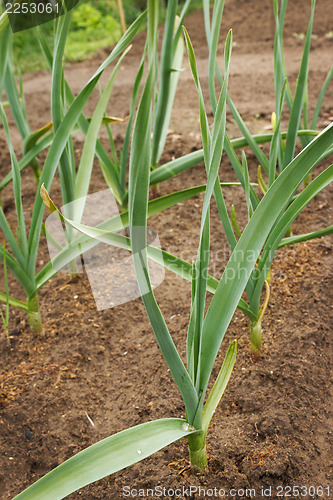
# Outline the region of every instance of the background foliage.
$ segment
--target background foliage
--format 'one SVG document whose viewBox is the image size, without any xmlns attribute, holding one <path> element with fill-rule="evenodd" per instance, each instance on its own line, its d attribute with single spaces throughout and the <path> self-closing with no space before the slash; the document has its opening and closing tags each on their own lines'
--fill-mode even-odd
<svg viewBox="0 0 333 500">
<path fill-rule="evenodd" d="M 99 49 L 115 44 L 120 39 L 121 33 L 120 19 L 116 0 L 99 0 L 95 2 L 88 0 L 81 0 L 74 10 L 72 23 L 65 54 L 67 61 L 82 60 L 88 57 L 92 57 Z M 47 67 L 45 60 L 40 50 L 33 29 L 16 33 L 13 40 L 13 55 L 15 64 L 24 72 L 36 71 Z M 146 2 L 141 0 L 123 0 L 123 5 L 127 26 L 133 22 L 143 11 L 146 7 Z M 54 36 L 53 31 L 53 22 L 44 24 L 40 27 L 49 45 L 53 43 Z M 165 1 L 161 0 L 160 21 L 164 21 L 165 13 Z M 190 9 L 201 8 L 201 0 L 193 0 Z M 185 1 L 179 1 L 180 5 Z"/>
</svg>

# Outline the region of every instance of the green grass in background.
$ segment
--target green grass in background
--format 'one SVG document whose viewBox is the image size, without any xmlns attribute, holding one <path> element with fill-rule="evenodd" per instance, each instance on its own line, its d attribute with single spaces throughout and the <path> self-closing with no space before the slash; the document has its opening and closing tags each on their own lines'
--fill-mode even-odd
<svg viewBox="0 0 333 500">
<path fill-rule="evenodd" d="M 95 2 L 86 0 L 83 0 L 74 8 L 72 21 L 72 25 L 65 54 L 68 61 L 81 60 L 93 55 L 99 49 L 116 43 L 119 39 L 121 35 L 121 31 L 116 1 L 114 0 L 102 0 Z M 35 34 L 35 29 L 31 29 L 13 34 L 13 54 L 15 65 L 19 67 L 22 72 L 34 71 L 38 69 L 46 68 L 46 63 L 38 45 Z M 52 47 L 54 23 L 50 22 L 39 27 L 43 32 L 48 42 Z"/>
<path fill-rule="evenodd" d="M 71 31 L 69 35 L 68 42 L 65 53 L 66 57 L 70 60 L 79 60 L 84 59 L 92 55 L 99 49 L 109 45 L 115 44 L 121 38 L 121 28 L 116 12 L 112 9 L 98 9 L 90 2 L 85 2 L 80 4 L 74 10 L 73 14 Z"/>
<path fill-rule="evenodd" d="M 67 61 L 83 60 L 93 56 L 99 49 L 113 45 L 120 39 L 121 33 L 120 19 L 116 0 L 81 0 L 79 4 L 74 8 L 71 31 L 68 40 L 65 53 Z M 35 35 L 35 29 L 31 29 L 14 34 L 13 41 L 14 50 L 13 57 L 15 66 L 19 67 L 21 72 L 32 72 L 46 67 L 45 60 L 40 50 Z M 123 6 L 125 13 L 127 26 L 133 22 L 146 7 L 146 0 L 123 0 Z M 53 36 L 53 21 L 39 27 L 43 32 L 50 45 L 52 46 Z M 200 8 L 202 4 L 201 0 L 194 0 L 190 9 Z M 161 0 L 161 4 L 165 5 L 165 1 Z M 162 8 L 162 18 L 165 12 Z"/>
</svg>

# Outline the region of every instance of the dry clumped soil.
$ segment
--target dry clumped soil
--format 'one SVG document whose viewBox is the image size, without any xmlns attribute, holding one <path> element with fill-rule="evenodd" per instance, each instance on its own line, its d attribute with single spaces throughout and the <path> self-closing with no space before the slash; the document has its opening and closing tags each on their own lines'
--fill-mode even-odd
<svg viewBox="0 0 333 500">
<path fill-rule="evenodd" d="M 135 493 L 156 498 L 165 487 L 165 498 L 200 498 L 199 487 L 205 488 L 208 496 L 223 490 L 235 498 L 295 497 L 287 487 L 303 486 L 301 498 L 333 498 L 332 401 L 332 289 L 333 240 L 325 238 L 278 251 L 272 271 L 272 295 L 263 325 L 263 356 L 259 363 L 250 360 L 248 320 L 237 310 L 222 346 L 215 371 L 216 375 L 229 342 L 238 339 L 237 360 L 229 385 L 212 421 L 208 436 L 209 474 L 198 477 L 190 473 L 186 441 L 177 442 L 146 460 L 70 495 L 70 499 L 120 499 Z M 100 439 L 128 427 L 156 418 L 184 416 L 184 407 L 154 337 L 141 299 L 98 312 L 86 273 L 71 276 L 60 272 L 39 293 L 45 335 L 40 337 L 31 331 L 24 312 L 10 310 L 10 348 L 1 336 L 0 381 L 0 497 L 7 500 L 69 457 Z M 274 103 L 273 77 L 272 73 L 274 24 L 271 1 L 226 0 L 219 54 L 223 58 L 223 41 L 229 28 L 233 28 L 233 47 L 230 86 L 230 93 L 252 132 L 268 130 Z M 202 195 L 152 217 L 149 223 L 158 233 L 163 248 L 190 260 L 196 252 Z M 188 68 L 182 73 L 163 161 L 188 153 L 201 147 L 199 134 L 197 96 Z M 310 116 L 320 89 L 332 62 L 333 50 L 331 0 L 317 0 L 309 75 Z M 166 271 L 164 282 L 156 289 L 156 296 L 175 342 L 183 357 L 190 309 L 190 285 Z M 296 79 L 303 43 L 300 35 L 306 31 L 311 1 L 297 0 L 289 3 L 286 20 L 285 45 L 287 71 L 293 85 Z M 35 130 L 50 120 L 50 76 L 46 70 L 24 76 L 24 86 L 31 128 Z M 131 87 L 144 43 L 144 35 L 139 35 L 125 60 L 114 89 L 109 107 L 110 115 L 125 116 L 128 110 Z M 294 224 L 295 234 L 311 231 L 332 223 L 332 186 L 315 198 Z M 195 12 L 186 19 L 186 26 L 192 39 L 206 97 L 207 54 L 202 12 Z M 212 202 L 211 272 L 220 277 L 229 254 L 218 214 Z M 108 53 L 103 51 L 92 60 L 72 65 L 66 69 L 66 76 L 74 91 L 78 91 Z M 204 169 L 201 165 L 158 187 L 161 194 L 205 182 Z M 27 219 L 34 201 L 35 187 L 31 170 L 22 173 L 22 196 Z M 245 225 L 246 213 L 238 188 L 225 189 L 227 207 L 235 203 L 241 226 Z M 322 128 L 332 120 L 333 89 L 331 84 L 323 105 L 319 124 Z M 15 218 L 11 187 L 3 193 L 3 208 L 14 228 Z M 0 166 L 2 177 L 10 170 L 9 155 L 0 129 Z M 106 188 L 97 164 L 92 180 L 91 193 Z M 234 175 L 227 159 L 223 157 L 220 180 L 233 180 Z M 42 239 L 38 262 L 41 267 L 49 258 L 46 242 Z M 257 163 L 251 152 L 247 150 L 251 179 L 256 177 Z M 10 277 L 10 295 L 24 299 L 17 283 Z M 78 133 L 75 137 L 75 148 L 79 159 L 84 139 Z M 232 118 L 228 113 L 228 129 L 232 137 L 239 135 Z M 59 184 L 56 178 L 52 192 L 55 201 L 60 203 Z M 15 147 L 21 146 L 10 116 Z M 93 110 L 97 93 L 87 107 L 87 116 Z M 117 147 L 121 144 L 123 128 L 117 129 Z"/>
</svg>

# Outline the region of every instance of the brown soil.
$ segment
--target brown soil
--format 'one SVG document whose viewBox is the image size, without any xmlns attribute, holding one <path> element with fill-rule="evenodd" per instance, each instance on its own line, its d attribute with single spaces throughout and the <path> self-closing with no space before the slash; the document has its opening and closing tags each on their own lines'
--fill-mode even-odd
<svg viewBox="0 0 333 500">
<path fill-rule="evenodd" d="M 237 311 L 222 347 L 220 362 L 229 342 L 236 337 L 238 341 L 237 361 L 227 390 L 212 422 L 208 437 L 209 475 L 198 477 L 190 473 L 186 441 L 180 441 L 140 463 L 73 494 L 67 498 L 106 499 L 123 499 L 124 488 L 186 488 L 179 498 L 200 498 L 199 491 L 190 493 L 188 487 L 222 488 L 234 498 L 263 498 L 261 488 L 272 488 L 270 497 L 287 496 L 294 498 L 288 487 L 314 486 L 316 490 L 299 490 L 303 498 L 333 498 L 332 407 L 332 280 L 332 238 L 325 238 L 279 251 L 272 272 L 272 296 L 264 322 L 263 356 L 259 363 L 253 364 L 250 358 L 248 320 Z M 115 432 L 152 419 L 184 416 L 184 406 L 156 343 L 141 299 L 104 311 L 97 311 L 87 277 L 82 273 L 73 277 L 60 272 L 40 291 L 40 303 L 45 332 L 42 338 L 31 332 L 24 312 L 10 310 L 10 347 L 1 338 L 0 425 L 1 461 L 0 484 L 1 498 L 9 499 L 57 465 L 87 446 Z M 223 37 L 231 26 L 234 34 L 230 90 L 235 102 L 254 133 L 268 126 L 274 102 L 272 71 L 273 23 L 271 1 L 227 0 L 223 22 Z M 196 252 L 202 195 L 150 219 L 150 225 L 158 231 L 163 248 L 190 260 Z M 199 148 L 197 99 L 190 71 L 182 73 L 164 161 Z M 156 290 L 156 296 L 180 353 L 184 356 L 190 304 L 190 285 L 167 272 L 164 281 Z M 309 104 L 313 106 L 331 63 L 333 39 L 329 37 L 331 0 L 317 0 L 309 83 Z M 295 82 L 303 43 L 292 34 L 306 32 L 310 1 L 294 0 L 288 8 L 286 27 L 286 62 L 291 81 Z M 24 86 L 31 128 L 36 129 L 49 121 L 49 73 L 42 71 L 24 77 Z M 109 114 L 124 116 L 127 111 L 131 86 L 144 38 L 141 34 L 127 58 L 114 89 Z M 306 232 L 332 223 L 332 186 L 317 197 L 295 222 L 294 233 Z M 205 93 L 207 54 L 201 13 L 194 13 L 185 21 L 195 48 Z M 228 256 L 220 221 L 212 206 L 212 272 L 220 276 Z M 105 56 L 105 51 L 93 60 L 67 67 L 66 76 L 74 91 L 78 91 Z M 205 182 L 204 167 L 199 166 L 159 187 L 161 194 Z M 36 194 L 31 170 L 23 171 L 23 200 L 27 218 Z M 237 187 L 225 191 L 227 206 L 234 202 L 243 225 L 246 215 Z M 333 88 L 331 84 L 324 103 L 319 126 L 324 126 L 332 117 Z M 15 225 L 12 191 L 9 187 L 2 195 L 6 216 Z M 1 131 L 1 175 L 9 171 L 9 158 Z M 94 192 L 106 187 L 97 167 L 90 188 Z M 223 158 L 221 180 L 235 178 L 227 160 Z M 49 258 L 43 238 L 37 265 L 42 266 Z M 10 295 L 24 299 L 17 282 L 10 280 Z M 252 154 L 248 152 L 251 178 L 255 179 L 257 164 Z M 82 148 L 82 137 L 78 134 L 74 142 L 79 154 Z M 237 131 L 230 116 L 228 128 L 233 136 Z M 53 195 L 59 201 L 58 183 L 55 179 Z M 20 144 L 12 128 L 14 143 Z M 95 106 L 93 98 L 86 113 Z M 172 498 L 171 490 L 164 498 Z"/>
</svg>

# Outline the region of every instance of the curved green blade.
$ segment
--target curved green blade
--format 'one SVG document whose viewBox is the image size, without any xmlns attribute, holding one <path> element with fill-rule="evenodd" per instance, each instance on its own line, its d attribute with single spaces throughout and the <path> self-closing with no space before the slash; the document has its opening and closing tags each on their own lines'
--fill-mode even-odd
<svg viewBox="0 0 333 500">
<path fill-rule="evenodd" d="M 86 196 L 88 192 L 92 173 L 98 135 L 106 108 L 109 101 L 115 78 L 123 59 L 131 48 L 129 45 L 124 51 L 119 59 L 108 80 L 104 90 L 97 104 L 94 112 L 87 132 L 75 181 L 75 199 L 81 198 Z M 80 206 L 77 214 L 75 209 L 75 214 L 73 218 L 76 220 L 81 218 L 84 207 Z"/>
<path fill-rule="evenodd" d="M 333 233 L 333 225 L 321 229 L 313 232 L 312 232 L 299 235 L 295 235 L 290 237 L 283 238 L 280 243 L 279 242 L 278 248 L 282 248 L 285 246 L 292 245 L 301 242 L 307 241 L 325 236 Z"/>
<path fill-rule="evenodd" d="M 38 289 L 42 286 L 59 270 L 64 267 L 74 258 L 74 254 L 78 256 L 98 244 L 98 241 L 91 240 L 91 236 L 84 231 L 79 229 L 85 236 L 79 236 L 73 243 L 73 245 L 70 244 L 61 250 L 53 260 L 47 264 L 43 268 L 38 274 L 36 278 Z M 148 204 L 148 217 L 173 206 L 204 191 L 206 186 L 202 185 L 172 193 L 150 201 Z M 109 232 L 115 232 L 127 227 L 129 223 L 128 212 L 126 211 L 100 224 L 97 228 Z M 75 223 L 68 219 L 68 224 L 76 228 Z M 224 185 L 234 185 L 238 183 L 226 183 Z M 1 207 L 0 209 L 0 218 L 1 216 Z"/>
<path fill-rule="evenodd" d="M 197 432 L 182 419 L 172 418 L 167 418 L 144 423 L 122 431 L 96 443 L 75 455 L 54 469 L 24 491 L 15 497 L 15 500 L 59 500 L 80 488 L 140 461 L 175 441 Z"/>
<path fill-rule="evenodd" d="M 52 143 L 53 137 L 53 132 L 52 132 L 39 141 L 33 148 L 26 152 L 18 163 L 19 168 L 20 172 L 26 167 L 31 164 L 31 163 L 38 154 L 45 149 Z M 0 192 L 13 180 L 12 171 L 9 171 L 4 178 L 0 181 Z"/>
<path fill-rule="evenodd" d="M 114 232 L 128 226 L 128 211 L 103 223 L 96 227 L 92 227 L 77 223 L 62 216 L 57 209 L 58 217 L 63 219 L 71 226 L 82 234 L 73 242 L 60 251 L 38 274 L 36 278 L 37 285 L 37 289 L 41 288 L 45 283 L 61 269 L 74 259 L 92 248 L 100 242 L 102 242 L 122 248 L 131 251 L 130 239 Z M 148 257 L 188 281 L 192 281 L 192 265 L 189 263 L 174 255 L 147 244 Z M 166 209 L 199 193 L 204 191 L 206 186 L 202 185 L 169 194 L 160 198 L 152 200 L 148 203 L 148 216 L 152 215 Z M 257 321 L 257 316 L 250 310 L 248 304 L 241 298 L 237 307 L 253 321 Z M 219 280 L 208 274 L 207 286 L 207 290 L 214 294 L 219 284 Z M 222 183 L 222 185 L 237 185 L 240 183 Z"/>
<path fill-rule="evenodd" d="M 291 110 L 290 111 L 290 116 L 284 154 L 282 169 L 283 169 L 292 161 L 294 154 L 296 145 L 297 131 L 300 127 L 300 123 L 304 99 L 304 96 L 307 90 L 308 75 L 309 69 L 309 62 L 311 42 L 311 38 L 315 6 L 315 1 L 311 0 L 311 13 L 305 40 L 302 58 L 297 80 L 296 88 Z"/>
<path fill-rule="evenodd" d="M 105 68 L 117 57 L 122 53 L 131 41 L 139 28 L 146 14 L 144 13 L 134 22 L 114 48 L 110 54 L 99 67 L 75 99 L 61 122 L 57 130 L 45 161 L 39 186 L 44 183 L 49 189 L 56 170 L 58 162 L 66 146 L 68 139 L 80 116 L 84 107 L 95 87 Z M 37 196 L 35 202 L 33 212 L 29 237 L 29 251 L 30 255 L 29 262 L 29 268 L 35 268 L 43 214 L 43 204 L 41 199 Z"/>
<path fill-rule="evenodd" d="M 8 59 L 10 54 L 8 41 L 9 43 L 11 39 L 10 27 L 6 27 L 6 32 L 1 34 L 1 28 L 0 31 L 0 85 L 0 94 L 2 97 L 3 84 L 7 62 Z M 0 18 L 0 24 L 1 22 L 1 16 Z"/>
<path fill-rule="evenodd" d="M 333 66 L 332 66 L 328 73 L 328 74 L 324 82 L 318 98 L 315 110 L 313 116 L 311 124 L 311 128 L 316 127 L 317 127 L 317 124 L 323 100 L 327 89 L 333 77 Z"/>
<path fill-rule="evenodd" d="M 124 222 L 124 227 L 128 225 L 128 214 L 126 213 L 112 219 L 115 225 L 109 225 L 112 221 L 107 221 L 106 229 L 103 229 L 104 223 L 98 227 L 93 227 L 77 223 L 62 216 L 62 215 L 57 209 L 58 217 L 65 222 L 84 235 L 79 237 L 71 244 L 66 247 L 44 267 L 36 277 L 37 285 L 37 289 L 41 288 L 60 269 L 66 266 L 70 261 L 89 250 L 100 242 L 102 242 L 122 248 L 131 251 L 130 239 L 114 232 L 120 229 L 120 221 Z M 178 257 L 165 251 L 147 244 L 147 252 L 149 258 L 188 281 L 192 281 L 192 265 Z M 237 307 L 253 321 L 258 319 L 256 315 L 250 310 L 248 304 L 241 298 Z M 208 274 L 207 285 L 207 290 L 214 294 L 219 284 L 219 280 Z M 151 203 L 158 201 L 154 199 Z M 193 188 L 184 191 L 189 191 L 195 188 Z"/>
<path fill-rule="evenodd" d="M 15 241 L 13 248 L 16 258 L 26 266 L 28 251 L 28 246 L 25 219 L 22 200 L 21 183 L 21 177 L 18 162 L 12 144 L 10 135 L 9 126 L 2 104 L 0 102 L 0 119 L 4 128 L 11 159 L 13 186 L 13 190 L 16 213 L 18 226 L 17 231 L 17 237 L 20 248 L 20 252 L 17 251 L 17 246 Z M 6 219 L 5 221 L 4 221 L 9 234 L 11 231 Z M 12 247 L 12 240 L 7 238 L 8 241 Z"/>
<path fill-rule="evenodd" d="M 221 368 L 212 389 L 211 390 L 208 397 L 203 409 L 202 416 L 202 426 L 203 432 L 207 432 L 211 419 L 221 399 L 229 381 L 236 360 L 237 348 L 237 341 L 235 340 L 230 344 L 226 354 Z"/>
<path fill-rule="evenodd" d="M 6 10 L 1 14 L 0 19 L 0 33 L 2 33 L 8 25 L 9 23 L 9 18 Z"/>
<path fill-rule="evenodd" d="M 167 16 L 163 40 L 161 58 L 161 66 L 160 70 L 161 80 L 156 109 L 152 146 L 152 165 L 154 169 L 157 166 L 163 152 L 166 140 L 176 92 L 183 59 L 184 47 L 183 37 L 178 35 L 178 26 L 179 20 L 176 16 L 177 1 L 168 2 Z"/>
<path fill-rule="evenodd" d="M 12 297 L 5 293 L 1 292 L 0 293 L 0 301 L 6 303 L 8 302 L 8 305 L 10 305 L 21 309 L 27 311 L 29 310 L 27 304 L 13 297 Z"/>
<path fill-rule="evenodd" d="M 150 184 L 156 184 L 165 181 L 186 170 L 201 163 L 204 159 L 203 148 L 170 161 L 162 165 L 150 173 Z M 229 140 L 226 135 L 224 147 L 224 151 L 230 156 L 228 145 L 228 141 L 233 148 L 234 149 L 239 149 L 248 146 L 248 142 L 245 137 L 242 137 Z M 252 136 L 252 139 L 258 144 L 263 144 L 271 141 L 273 137 L 273 133 L 266 133 L 264 134 L 257 134 Z M 313 137 L 320 133 L 315 130 L 298 130 L 298 137 Z M 286 139 L 287 132 L 281 132 L 281 138 Z"/>
<path fill-rule="evenodd" d="M 329 126 L 306 147 L 283 171 L 269 189 L 257 208 L 238 242 L 226 267 L 222 278 L 210 305 L 203 326 L 203 337 L 201 359 L 201 383 L 200 388 L 204 397 L 212 369 L 222 340 L 254 267 L 261 250 L 273 226 L 278 219 L 305 176 L 310 172 L 323 152 L 329 148 L 333 139 L 333 124 Z"/>
<path fill-rule="evenodd" d="M 152 103 L 154 79 L 153 64 L 149 70 L 147 79 L 138 108 L 133 132 L 129 168 L 129 216 L 131 240 L 134 266 L 141 295 L 158 344 L 185 403 L 188 418 L 191 422 L 190 415 L 194 413 L 197 402 L 197 395 L 187 371 L 174 343 L 155 298 L 152 289 L 148 270 L 146 232 L 146 227 L 148 207 L 148 195 L 151 158 L 150 142 L 152 119 Z"/>
</svg>

